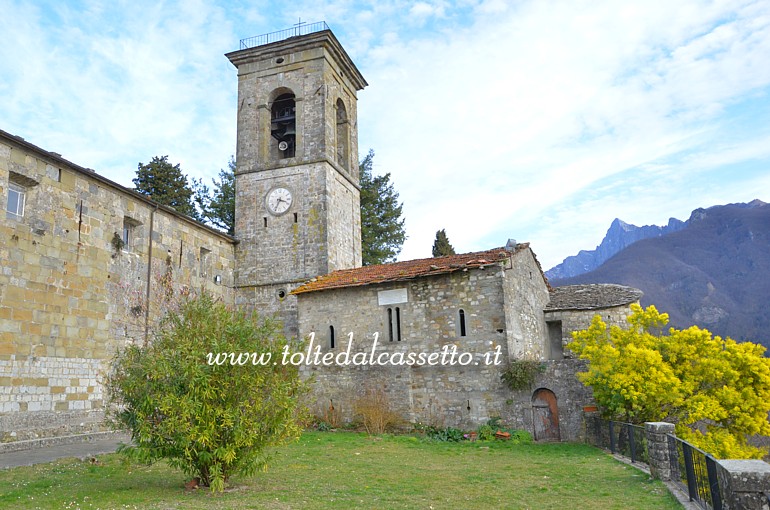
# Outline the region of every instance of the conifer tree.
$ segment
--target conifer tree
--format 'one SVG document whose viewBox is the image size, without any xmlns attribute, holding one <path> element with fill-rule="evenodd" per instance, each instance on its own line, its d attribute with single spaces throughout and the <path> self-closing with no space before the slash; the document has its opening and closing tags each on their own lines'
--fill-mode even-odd
<svg viewBox="0 0 770 510">
<path fill-rule="evenodd" d="M 455 251 L 453 247 L 450 243 L 444 229 L 440 229 L 442 230 L 437 231 L 435 240 L 433 246 L 432 251 L 433 257 L 439 257 L 451 255 L 456 255 Z"/>
<path fill-rule="evenodd" d="M 371 149 L 366 157 L 362 160 L 359 167 L 360 174 L 361 196 L 362 261 L 364 265 L 378 264 L 393 261 L 400 251 L 406 237 L 402 215 L 402 208 L 403 204 L 398 201 L 399 195 L 390 180 L 390 173 L 378 176 L 372 175 L 372 166 L 374 153 Z"/>
<path fill-rule="evenodd" d="M 219 173 L 219 180 L 212 178 L 213 190 L 199 180 L 193 179 L 194 199 L 201 212 L 201 220 L 231 235 L 235 233 L 235 181 L 234 174 L 236 167 L 235 159 L 231 157 L 227 170 L 221 169 Z"/>
<path fill-rule="evenodd" d="M 173 166 L 168 160 L 168 156 L 155 157 L 147 164 L 139 163 L 136 176 L 133 180 L 136 191 L 147 196 L 156 202 L 173 208 L 178 212 L 189 216 L 195 219 L 199 219 L 199 214 L 192 202 L 193 192 L 188 183 L 187 177 L 182 172 L 179 164 Z"/>
</svg>

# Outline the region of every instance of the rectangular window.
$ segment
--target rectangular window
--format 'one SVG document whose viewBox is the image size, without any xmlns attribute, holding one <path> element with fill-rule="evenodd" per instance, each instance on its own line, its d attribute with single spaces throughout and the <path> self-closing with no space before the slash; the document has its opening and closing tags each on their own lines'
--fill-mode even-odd
<svg viewBox="0 0 770 510">
<path fill-rule="evenodd" d="M 6 210 L 10 213 L 14 214 L 20 217 L 23 216 L 26 196 L 26 191 L 23 187 L 13 183 L 9 183 L 8 198 Z"/>
<path fill-rule="evenodd" d="M 202 247 L 200 250 L 200 261 L 199 276 L 202 278 L 207 277 L 208 273 L 209 261 L 209 255 L 211 252 L 211 250 Z"/>
<path fill-rule="evenodd" d="M 124 216 L 122 234 L 121 238 L 123 242 L 122 250 L 128 252 L 135 252 L 137 249 L 141 240 L 141 232 L 136 228 L 141 226 L 143 224 L 130 216 Z M 83 207 L 81 203 L 81 208 Z"/>
<path fill-rule="evenodd" d="M 121 248 L 125 251 L 132 251 L 133 247 L 134 228 L 134 224 L 124 217 L 124 219 L 122 234 L 123 247 Z"/>
</svg>

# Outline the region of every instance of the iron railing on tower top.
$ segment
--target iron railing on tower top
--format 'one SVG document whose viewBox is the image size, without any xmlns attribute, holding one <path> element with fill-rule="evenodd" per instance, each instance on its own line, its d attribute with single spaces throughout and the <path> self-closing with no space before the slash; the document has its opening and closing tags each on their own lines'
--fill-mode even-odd
<svg viewBox="0 0 770 510">
<path fill-rule="evenodd" d="M 240 40 L 240 50 L 268 44 L 280 41 L 294 37 L 327 30 L 330 30 L 325 21 L 309 23 L 300 22 L 291 28 L 275 32 L 260 35 Z"/>
</svg>

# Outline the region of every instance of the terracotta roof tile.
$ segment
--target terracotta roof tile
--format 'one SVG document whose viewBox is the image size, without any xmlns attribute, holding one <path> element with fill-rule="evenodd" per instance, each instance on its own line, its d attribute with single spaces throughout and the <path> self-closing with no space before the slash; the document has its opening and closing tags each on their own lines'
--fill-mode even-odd
<svg viewBox="0 0 770 510">
<path fill-rule="evenodd" d="M 377 283 L 408 280 L 423 276 L 450 273 L 471 268 L 481 268 L 509 258 L 514 252 L 508 251 L 504 248 L 496 248 L 490 250 L 442 257 L 421 259 L 377 265 L 366 266 L 358 268 L 335 271 L 329 274 L 312 279 L 296 289 L 291 294 L 297 294 L 338 288 L 360 286 Z M 516 251 L 529 247 L 529 243 L 521 243 L 516 245 Z"/>
</svg>

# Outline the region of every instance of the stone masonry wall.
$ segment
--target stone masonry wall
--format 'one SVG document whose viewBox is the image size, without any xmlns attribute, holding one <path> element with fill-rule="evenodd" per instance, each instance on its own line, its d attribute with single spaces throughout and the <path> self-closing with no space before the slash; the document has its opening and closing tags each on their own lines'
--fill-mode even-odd
<svg viewBox="0 0 770 510">
<path fill-rule="evenodd" d="M 0 440 L 8 441 L 94 430 L 101 425 L 104 397 L 99 377 L 117 346 L 144 338 L 147 324 L 152 328 L 178 297 L 203 288 L 232 303 L 233 240 L 160 207 L 107 180 L 47 152 L 12 138 L 0 138 L 0 195 L 4 208 L 0 220 Z M 27 196 L 23 217 L 6 212 L 9 181 L 21 186 Z M 124 221 L 131 225 L 131 244 L 117 250 L 112 236 L 122 237 Z M 149 252 L 150 231 L 153 242 L 151 260 Z"/>
<path fill-rule="evenodd" d="M 372 349 L 375 333 L 378 337 L 377 353 L 431 353 L 455 346 L 458 352 L 471 353 L 474 365 L 463 367 L 432 366 L 412 367 L 373 366 L 353 367 L 307 367 L 302 371 L 307 375 L 314 375 L 314 404 L 316 413 L 323 413 L 331 403 L 344 420 L 353 420 L 353 401 L 367 389 L 384 389 L 387 393 L 392 407 L 406 420 L 414 422 L 442 422 L 453 425 L 476 423 L 498 414 L 496 392 L 500 388 L 499 367 L 484 365 L 482 356 L 499 346 L 504 359 L 507 355 L 504 334 L 503 298 L 500 283 L 501 266 L 496 265 L 484 271 L 476 270 L 422 278 L 411 281 L 299 294 L 300 333 L 305 336 L 315 332 L 315 343 L 322 345 L 322 352 L 345 352 L 349 333 L 353 334 L 352 352 L 367 352 Z M 381 293 L 401 291 L 405 294 L 407 300 L 380 305 Z M 397 313 L 400 318 L 401 342 L 395 324 L 392 342 L 390 338 L 389 310 L 394 322 Z M 467 336 L 460 337 L 458 321 L 460 308 L 465 311 Z M 335 330 L 335 349 L 330 348 L 330 327 Z"/>
<path fill-rule="evenodd" d="M 545 354 L 547 338 L 547 330 L 542 311 L 549 299 L 548 291 L 541 271 L 530 248 L 517 249 L 511 259 L 510 267 L 506 267 L 503 276 L 503 287 L 505 299 L 506 321 L 506 333 L 509 352 L 514 359 L 543 359 Z"/>
<path fill-rule="evenodd" d="M 624 328 L 628 327 L 627 317 L 632 313 L 629 305 L 623 305 L 614 307 L 591 310 L 565 310 L 549 311 L 545 312 L 545 320 L 549 322 L 554 321 L 561 321 L 562 343 L 565 357 L 571 357 L 574 355 L 565 346 L 572 341 L 572 332 L 582 330 L 589 327 L 595 315 L 600 315 L 603 321 L 609 326 L 618 326 Z"/>
<path fill-rule="evenodd" d="M 500 376 L 509 358 L 502 279 L 510 277 L 499 263 L 485 268 L 421 278 L 409 281 L 306 293 L 298 295 L 300 330 L 303 337 L 315 332 L 314 345 L 321 345 L 321 354 L 331 352 L 336 356 L 345 352 L 349 333 L 353 333 L 352 355 L 371 351 L 375 333 L 379 335 L 375 358 L 382 353 L 431 353 L 455 346 L 458 353 L 471 353 L 473 361 L 469 366 L 438 366 L 303 366 L 302 374 L 313 377 L 312 410 L 319 416 L 329 420 L 350 421 L 355 419 L 354 403 L 366 390 L 381 389 L 386 392 L 391 408 L 409 422 L 474 429 L 497 415 L 508 425 L 532 431 L 532 392 L 540 387 L 554 390 L 562 419 L 562 438 L 569 439 L 580 437 L 582 406 L 591 402 L 590 395 L 574 376 L 581 363 L 576 361 L 546 362 L 546 371 L 540 375 L 530 391 L 513 392 L 503 385 Z M 388 309 L 394 312 L 397 307 L 401 318 L 401 341 L 389 339 Z M 380 305 L 380 297 L 400 290 L 406 293 L 407 301 Z M 467 337 L 460 336 L 459 309 L 465 312 Z M 491 362 L 498 347 L 500 365 L 486 364 L 484 354 L 489 353 Z M 536 303 L 543 298 L 536 289 L 537 296 L 520 296 L 523 301 Z M 533 349 L 546 338 L 527 338 Z M 335 329 L 335 348 L 330 347 L 331 326 Z M 518 290 L 528 293 L 528 285 L 523 285 Z M 533 327 L 529 332 L 536 335 L 540 327 Z"/>
</svg>

